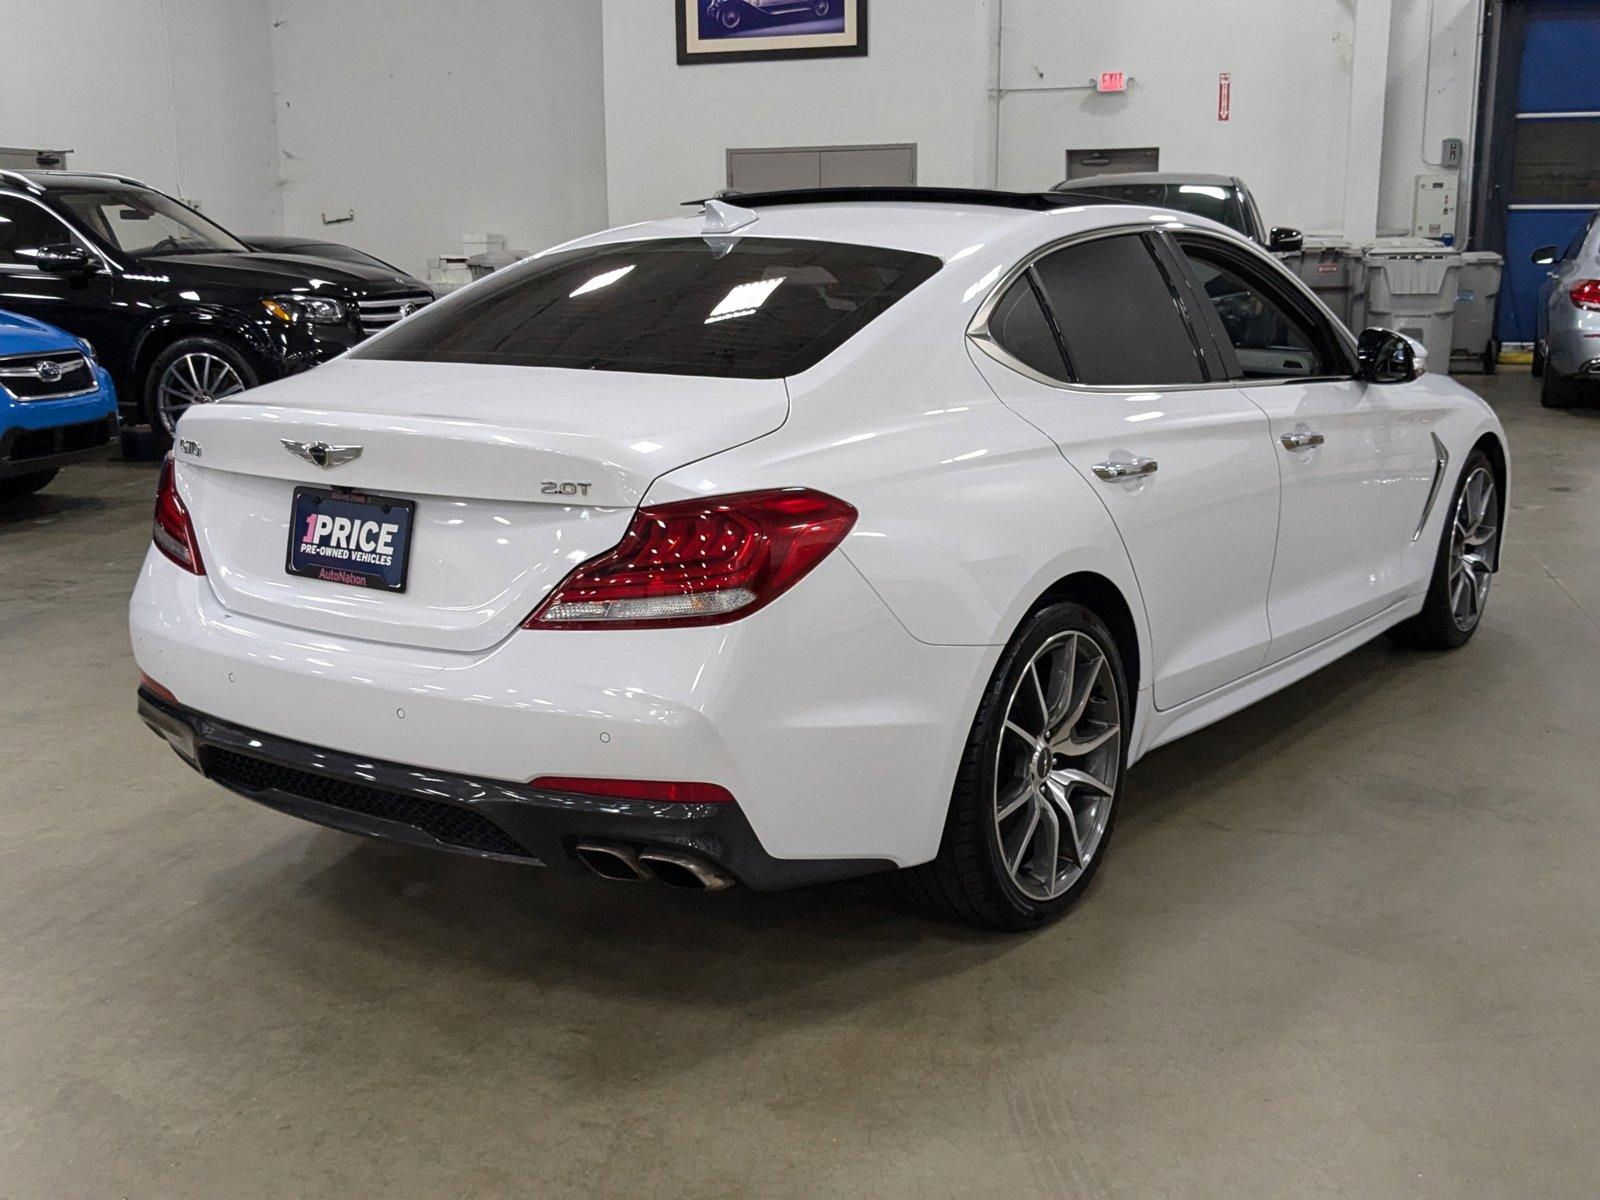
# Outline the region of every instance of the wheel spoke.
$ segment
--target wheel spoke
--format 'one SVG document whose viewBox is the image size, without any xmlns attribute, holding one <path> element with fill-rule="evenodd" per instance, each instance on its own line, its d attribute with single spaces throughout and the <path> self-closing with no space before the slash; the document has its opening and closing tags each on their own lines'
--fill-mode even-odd
<svg viewBox="0 0 1600 1200">
<path fill-rule="evenodd" d="M 997 808 L 996 818 L 997 822 L 1002 822 L 1027 803 L 1034 794 L 1030 786 L 1025 781 L 1018 789 L 1007 797 L 1003 798 Z"/>
<path fill-rule="evenodd" d="M 1071 846 L 1072 861 L 1080 868 L 1085 865 L 1084 847 L 1077 820 L 1077 816 L 1071 805 L 1069 797 L 1065 789 L 1047 782 L 1046 788 L 1054 808 L 1065 818 Z"/>
<path fill-rule="evenodd" d="M 1022 861 L 1040 823 L 1040 806 L 1035 798 L 1031 813 L 1023 834 L 1014 854 L 1008 861 L 1008 871 L 1014 878 L 1017 874 Z"/>
<path fill-rule="evenodd" d="M 1095 790 L 1107 796 L 1114 795 L 1114 786 L 1084 770 L 1075 768 L 1058 768 L 1051 771 L 1049 777 L 1050 781 L 1058 784 L 1062 788 L 1063 804 L 1071 785 L 1081 785 Z"/>
<path fill-rule="evenodd" d="M 192 386 L 193 393 L 197 398 L 205 393 L 205 388 L 200 379 L 195 366 L 194 356 L 188 355 L 182 360 L 188 372 Z"/>
<path fill-rule="evenodd" d="M 1491 541 L 1497 532 L 1497 528 L 1492 525 L 1481 525 L 1465 536 L 1464 543 L 1469 546 L 1482 546 Z"/>
<path fill-rule="evenodd" d="M 1060 847 L 1060 821 L 1052 804 L 1041 802 L 1035 805 L 1040 818 L 1039 824 L 1040 846 L 1035 858 L 1035 873 L 1049 894 L 1054 895 L 1056 881 L 1059 874 L 1058 866 Z"/>
<path fill-rule="evenodd" d="M 1025 741 L 1031 746 L 1036 746 L 1039 740 L 1038 736 L 1023 728 L 1015 722 L 1009 719 L 1005 722 L 1004 729 Z"/>
<path fill-rule="evenodd" d="M 1065 730 L 1052 741 L 1052 751 L 1071 757 L 1081 757 L 1085 756 L 1117 736 L 1121 728 L 1114 723 L 1081 735 L 1076 734 L 1070 729 Z"/>
</svg>

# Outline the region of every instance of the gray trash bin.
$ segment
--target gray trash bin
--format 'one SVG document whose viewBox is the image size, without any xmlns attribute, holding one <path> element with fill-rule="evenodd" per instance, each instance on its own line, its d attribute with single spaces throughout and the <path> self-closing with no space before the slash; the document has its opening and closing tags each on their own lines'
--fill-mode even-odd
<svg viewBox="0 0 1600 1200">
<path fill-rule="evenodd" d="M 1462 253 L 1430 239 L 1410 238 L 1379 238 L 1364 244 L 1365 297 L 1361 315 L 1364 325 L 1393 329 L 1424 344 L 1433 369 L 1445 372 L 1454 343 L 1453 330 L 1456 299 L 1462 265 Z"/>
<path fill-rule="evenodd" d="M 1353 328 L 1354 298 L 1360 290 L 1363 272 L 1361 255 L 1348 240 L 1335 236 L 1309 235 L 1304 238 L 1302 249 L 1280 255 L 1286 266 L 1317 294 L 1343 323 Z"/>
<path fill-rule="evenodd" d="M 1463 266 L 1459 277 L 1454 320 L 1452 361 L 1459 366 L 1493 374 L 1497 362 L 1499 347 L 1494 331 L 1497 298 L 1500 288 L 1504 261 L 1501 255 L 1492 251 L 1468 251 L 1463 253 Z"/>
</svg>

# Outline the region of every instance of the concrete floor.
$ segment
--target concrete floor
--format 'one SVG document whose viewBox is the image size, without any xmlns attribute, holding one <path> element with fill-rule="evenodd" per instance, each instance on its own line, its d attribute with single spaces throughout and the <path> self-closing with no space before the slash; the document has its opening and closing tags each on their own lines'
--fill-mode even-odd
<svg viewBox="0 0 1600 1200">
<path fill-rule="evenodd" d="M 1518 476 L 1505 561 L 1483 630 L 1466 650 L 1441 657 L 1393 651 L 1381 640 L 1274 700 L 1153 755 L 1133 773 L 1111 862 L 1067 920 L 1030 938 L 984 937 L 904 913 L 875 881 L 776 895 L 686 896 L 400 849 L 313 828 L 222 793 L 190 772 L 135 719 L 124 603 L 146 543 L 154 470 L 112 462 L 73 469 L 40 498 L 0 517 L 0 1198 L 185 1198 L 606 1196 L 849 1197 L 1594 1197 L 1600 1164 L 1600 412 L 1543 412 L 1525 372 L 1476 381 L 1509 425 Z"/>
</svg>

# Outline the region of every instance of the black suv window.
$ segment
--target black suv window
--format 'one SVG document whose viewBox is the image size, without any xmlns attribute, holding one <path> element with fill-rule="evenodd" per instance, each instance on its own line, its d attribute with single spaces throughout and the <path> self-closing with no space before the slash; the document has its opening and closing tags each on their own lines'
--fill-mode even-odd
<svg viewBox="0 0 1600 1200">
<path fill-rule="evenodd" d="M 589 247 L 543 256 L 500 272 L 458 299 L 426 310 L 353 356 L 368 359 L 481 363 L 772 379 L 806 370 L 842 344 L 943 265 L 936 257 L 879 247 L 749 236 L 735 239 L 672 238 Z"/>
<path fill-rule="evenodd" d="M 1090 385 L 1155 386 L 1203 382 L 1204 377 L 1194 339 L 1175 299 L 1173 288 L 1142 235 L 1128 234 L 1095 239 L 1065 247 L 1043 258 L 1036 266 L 1038 280 L 1061 333 L 1075 380 Z"/>
<path fill-rule="evenodd" d="M 1230 372 L 1240 379 L 1309 378 L 1348 373 L 1346 364 L 1324 322 L 1295 303 L 1288 293 L 1271 282 L 1264 270 L 1246 261 L 1244 256 L 1204 241 L 1179 239 L 1181 251 L 1187 258 L 1216 318 L 1214 328 L 1233 348 L 1238 370 Z"/>
<path fill-rule="evenodd" d="M 44 246 L 71 244 L 71 233 L 60 220 L 30 202 L 7 195 L 0 195 L 0 265 L 17 266 L 33 266 L 32 251 Z"/>
</svg>

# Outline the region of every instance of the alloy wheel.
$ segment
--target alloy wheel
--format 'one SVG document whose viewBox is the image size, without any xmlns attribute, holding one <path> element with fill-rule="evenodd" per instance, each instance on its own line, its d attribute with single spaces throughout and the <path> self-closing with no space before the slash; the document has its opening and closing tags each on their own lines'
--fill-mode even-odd
<svg viewBox="0 0 1600 1200">
<path fill-rule="evenodd" d="M 1008 700 L 994 768 L 994 820 L 1005 871 L 1019 890 L 1035 901 L 1049 901 L 1067 892 L 1091 863 L 1108 826 L 1121 764 L 1121 697 L 1106 649 L 1087 633 L 1066 631 L 1045 642 L 1030 658 Z"/>
<path fill-rule="evenodd" d="M 1457 628 L 1465 632 L 1474 628 L 1481 618 L 1492 580 L 1495 543 L 1498 533 L 1498 511 L 1496 487 L 1491 472 L 1479 465 L 1468 477 L 1456 502 L 1450 549 L 1449 599 L 1452 615 Z"/>
<path fill-rule="evenodd" d="M 196 351 L 181 356 L 168 365 L 158 382 L 157 405 L 160 419 L 168 435 L 172 435 L 179 418 L 193 405 L 212 402 L 244 391 L 245 385 L 235 368 L 220 356 L 202 351 Z"/>
</svg>

